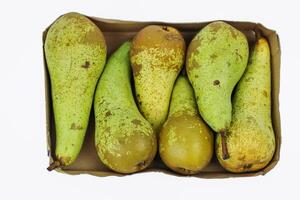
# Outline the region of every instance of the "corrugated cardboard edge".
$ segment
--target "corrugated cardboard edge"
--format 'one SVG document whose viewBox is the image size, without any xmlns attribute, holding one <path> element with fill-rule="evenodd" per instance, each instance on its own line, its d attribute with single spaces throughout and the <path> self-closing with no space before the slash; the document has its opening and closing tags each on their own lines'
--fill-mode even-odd
<svg viewBox="0 0 300 200">
<path fill-rule="evenodd" d="M 268 40 L 270 45 L 271 51 L 272 79 L 272 119 L 276 140 L 276 148 L 272 161 L 263 169 L 256 172 L 238 174 L 227 172 L 209 172 L 193 175 L 193 177 L 206 178 L 210 179 L 215 178 L 247 177 L 251 177 L 260 175 L 264 175 L 274 168 L 278 162 L 280 157 L 281 139 L 281 130 L 279 106 L 280 73 L 280 55 L 281 55 L 279 38 L 276 32 L 273 30 L 268 29 L 259 23 L 231 21 L 224 21 L 234 26 L 239 26 L 239 30 L 245 28 L 255 30 L 260 30 L 263 36 L 265 36 Z M 143 22 L 127 21 L 110 19 L 106 19 L 95 17 L 88 17 L 93 21 L 99 22 L 103 25 L 116 24 L 121 24 L 128 27 L 139 25 L 138 29 L 150 24 L 167 24 L 173 26 L 180 25 L 184 25 L 187 29 L 191 28 L 196 24 L 201 24 L 205 25 L 213 21 L 194 23 L 179 23 L 155 22 Z M 51 145 L 52 143 L 50 135 L 50 112 L 51 106 L 49 102 L 51 97 L 50 92 L 50 84 L 48 71 L 44 52 L 44 67 L 45 89 L 46 118 L 47 151 L 51 163 L 53 160 L 51 153 Z M 101 177 L 110 176 L 125 176 L 114 172 L 90 171 L 66 170 L 56 169 L 56 171 L 72 175 L 84 174 L 88 174 Z M 177 176 L 179 175 L 167 170 L 150 168 L 138 173 L 153 172 L 160 172 Z M 50 26 L 45 29 L 43 33 L 43 53 L 44 51 L 44 46 L 46 35 Z"/>
</svg>

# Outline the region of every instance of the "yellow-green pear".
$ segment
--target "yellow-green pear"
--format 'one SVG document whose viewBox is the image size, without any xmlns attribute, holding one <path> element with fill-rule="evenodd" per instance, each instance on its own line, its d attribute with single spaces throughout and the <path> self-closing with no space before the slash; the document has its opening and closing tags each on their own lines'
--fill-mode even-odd
<svg viewBox="0 0 300 200">
<path fill-rule="evenodd" d="M 160 157 L 167 166 L 174 171 L 183 174 L 196 174 L 209 164 L 213 154 L 213 134 L 209 128 L 200 117 L 197 110 L 196 102 L 193 90 L 186 76 L 179 76 L 175 84 L 172 95 L 169 115 L 161 130 L 159 142 L 159 147 Z"/>
<path fill-rule="evenodd" d="M 150 25 L 141 30 L 134 38 L 131 53 L 131 62 L 134 76 L 135 90 L 136 96 L 140 110 L 146 119 L 150 122 L 157 134 L 167 117 L 170 99 L 174 83 L 184 63 L 185 51 L 185 42 L 179 31 L 174 28 L 167 26 Z"/>
<path fill-rule="evenodd" d="M 275 140 L 271 117 L 271 77 L 270 54 L 269 46 L 267 40 L 261 37 L 257 42 L 250 58 L 248 66 L 242 78 L 239 82 L 235 91 L 233 102 L 233 113 L 231 126 L 228 131 L 227 142 L 227 146 L 230 158 L 226 160 L 222 159 L 221 140 L 220 136 L 217 137 L 216 144 L 216 154 L 221 165 L 228 171 L 239 173 L 256 171 L 265 167 L 269 163 L 273 156 L 275 149 Z"/>
<path fill-rule="evenodd" d="M 134 99 L 131 87 L 131 81 L 132 73 L 130 63 L 129 54 L 131 47 L 131 42 L 125 42 L 122 46 L 113 53 L 106 64 L 104 71 L 99 81 L 96 91 L 94 102 L 95 118 L 96 118 L 95 143 L 98 155 L 102 162 L 109 168 L 114 171 L 121 173 L 131 173 L 143 170 L 150 165 L 157 151 L 157 145 L 156 136 L 151 125 L 141 114 L 138 109 Z"/>
<path fill-rule="evenodd" d="M 189 45 L 187 53 L 186 68 L 189 79 L 194 89 L 199 111 L 201 115 L 208 125 L 216 132 L 222 136 L 222 140 L 223 158 L 225 159 L 229 157 L 226 147 L 226 136 L 231 122 L 232 112 L 231 95 L 234 88 L 237 83 L 242 76 L 247 65 L 249 50 L 246 36 L 241 32 L 232 26 L 222 21 L 218 21 L 209 24 L 202 29 L 194 38 Z"/>
<path fill-rule="evenodd" d="M 99 77 L 103 69 L 106 59 L 106 47 L 105 40 L 101 31 L 93 22 L 84 16 L 77 13 L 68 13 L 56 20 L 47 33 L 46 39 L 44 47 L 47 65 L 50 77 L 51 85 L 51 92 L 53 105 L 56 135 L 56 139 L 55 156 L 54 161 L 47 170 L 52 170 L 58 167 L 68 166 L 74 162 L 80 151 L 84 138 L 88 124 L 95 88 Z"/>
</svg>

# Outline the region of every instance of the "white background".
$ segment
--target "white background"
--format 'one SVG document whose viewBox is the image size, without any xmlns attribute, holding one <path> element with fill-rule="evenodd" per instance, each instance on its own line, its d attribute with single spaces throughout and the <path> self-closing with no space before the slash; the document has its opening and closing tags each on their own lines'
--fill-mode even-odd
<svg viewBox="0 0 300 200">
<path fill-rule="evenodd" d="M 82 1 L 53 0 L 49 1 L 15 0 L 6 1 L 2 0 L 0 4 L 0 139 L 0 199 L 113 199 L 207 199 L 277 199 L 286 198 L 299 199 L 299 161 L 300 157 L 299 106 L 300 100 L 299 96 L 300 66 L 299 58 L 300 32 L 299 22 L 300 16 L 299 6 L 295 5 L 297 1 L 264 1 L 260 0 L 236 1 L 224 1 L 216 2 L 212 0 L 194 1 L 183 0 L 179 1 L 149 1 L 145 3 L 141 1 L 86 0 Z M 208 180 L 204 179 L 175 177 L 158 173 L 139 174 L 120 178 L 116 177 L 99 178 L 87 175 L 73 176 L 47 171 L 48 159 L 46 152 L 44 86 L 42 55 L 42 31 L 60 15 L 70 11 L 76 11 L 87 15 L 108 18 L 145 21 L 152 20 L 175 22 L 193 22 L 220 19 L 260 22 L 266 26 L 277 31 L 281 39 L 282 57 L 280 104 L 282 128 L 282 144 L 281 157 L 277 166 L 265 176 L 250 178 L 220 179 Z"/>
</svg>

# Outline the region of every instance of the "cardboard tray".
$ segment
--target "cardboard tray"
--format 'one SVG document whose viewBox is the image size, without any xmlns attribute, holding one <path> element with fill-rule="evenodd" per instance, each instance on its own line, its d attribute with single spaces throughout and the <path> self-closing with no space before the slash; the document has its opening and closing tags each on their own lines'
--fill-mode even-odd
<svg viewBox="0 0 300 200">
<path fill-rule="evenodd" d="M 256 40 L 255 31 L 259 31 L 269 42 L 271 53 L 271 80 L 272 86 L 271 90 L 272 106 L 272 121 L 275 134 L 276 144 L 276 151 L 270 163 L 263 169 L 256 172 L 236 174 L 225 171 L 220 165 L 214 155 L 211 163 L 199 174 L 193 175 L 194 177 L 211 178 L 245 177 L 263 175 L 270 171 L 277 163 L 280 156 L 281 132 L 279 106 L 280 67 L 280 47 L 279 38 L 275 31 L 269 29 L 258 23 L 245 22 L 225 21 L 244 33 L 247 37 L 251 48 Z M 175 27 L 182 33 L 187 45 L 199 30 L 211 22 L 191 23 L 176 23 L 154 22 L 145 22 L 125 21 L 105 19 L 86 16 L 90 19 L 101 29 L 105 37 L 108 49 L 108 56 L 122 44 L 125 40 L 131 40 L 136 33 L 144 27 L 151 24 L 167 25 Z M 116 173 L 111 171 L 104 166 L 98 158 L 94 144 L 94 116 L 92 107 L 90 119 L 84 143 L 80 153 L 76 161 L 70 166 L 60 169 L 56 169 L 56 171 L 74 175 L 83 173 L 102 177 L 105 176 L 123 176 L 122 174 Z M 51 95 L 51 89 L 48 70 L 44 54 L 45 88 L 46 114 L 46 129 L 48 148 L 47 146 L 49 159 L 52 163 L 55 149 L 55 129 Z M 155 159 L 152 165 L 148 169 L 138 173 L 151 172 L 161 172 L 169 174 L 178 175 L 168 169 L 159 159 Z M 43 33 L 43 48 L 45 40 L 49 27 Z"/>
</svg>

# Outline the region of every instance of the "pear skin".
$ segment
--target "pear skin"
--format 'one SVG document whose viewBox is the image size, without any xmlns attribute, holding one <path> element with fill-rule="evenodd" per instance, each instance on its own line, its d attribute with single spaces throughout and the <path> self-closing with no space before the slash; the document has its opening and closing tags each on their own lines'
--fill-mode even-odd
<svg viewBox="0 0 300 200">
<path fill-rule="evenodd" d="M 174 83 L 184 63 L 185 51 L 185 42 L 180 32 L 174 28 L 167 26 L 150 25 L 141 30 L 133 39 L 133 46 L 131 52 L 131 61 L 134 77 L 136 96 L 140 110 L 146 119 L 150 122 L 157 134 L 168 114 L 169 103 Z"/>
<path fill-rule="evenodd" d="M 94 107 L 96 122 L 95 139 L 95 143 L 98 155 L 101 161 L 109 168 L 114 171 L 121 173 L 132 173 L 143 170 L 150 165 L 157 151 L 157 145 L 156 136 L 151 125 L 140 113 L 134 100 L 130 82 L 132 77 L 129 57 L 129 53 L 131 48 L 131 42 L 125 42 L 121 47 L 112 54 L 107 63 L 97 86 L 94 102 Z"/>
<path fill-rule="evenodd" d="M 51 92 L 53 105 L 56 135 L 56 139 L 55 160 L 47 170 L 52 170 L 58 167 L 68 166 L 74 162 L 80 151 L 84 138 L 88 124 L 95 89 L 99 77 L 103 69 L 106 59 L 106 47 L 105 40 L 101 31 L 94 23 L 84 16 L 77 13 L 69 13 L 64 15 L 54 22 L 48 31 L 44 47 L 47 65 L 50 77 L 51 85 Z"/>
<path fill-rule="evenodd" d="M 270 54 L 269 46 L 267 40 L 261 37 L 257 42 L 250 58 L 248 66 L 242 78 L 239 82 L 236 89 L 233 100 L 233 111 L 232 122 L 228 132 L 227 141 L 227 145 L 230 158 L 226 160 L 222 159 L 221 140 L 220 136 L 217 137 L 216 142 L 216 151 L 217 157 L 220 163 L 226 170 L 237 173 L 256 171 L 265 167 L 269 163 L 273 156 L 275 149 L 275 138 L 271 118 L 271 77 Z"/>
<path fill-rule="evenodd" d="M 209 24 L 202 29 L 194 38 L 191 42 L 187 51 L 186 68 L 189 79 L 195 92 L 198 107 L 200 114 L 209 126 L 216 132 L 222 135 L 223 156 L 225 159 L 229 157 L 226 147 L 226 135 L 231 122 L 232 112 L 231 95 L 234 88 L 237 83 L 242 76 L 247 65 L 249 50 L 246 36 L 241 32 L 225 22 L 218 21 Z"/>
<path fill-rule="evenodd" d="M 193 90 L 187 78 L 183 76 L 179 76 L 175 84 L 172 96 L 169 115 L 161 130 L 159 141 L 159 150 L 161 158 L 168 167 L 174 171 L 183 174 L 196 174 L 209 164 L 213 154 L 213 148 L 214 144 L 213 133 L 200 117 L 197 110 L 196 102 Z"/>
</svg>

